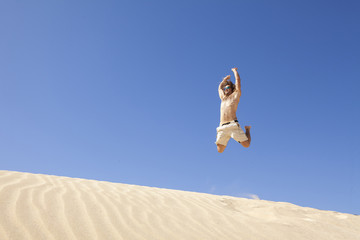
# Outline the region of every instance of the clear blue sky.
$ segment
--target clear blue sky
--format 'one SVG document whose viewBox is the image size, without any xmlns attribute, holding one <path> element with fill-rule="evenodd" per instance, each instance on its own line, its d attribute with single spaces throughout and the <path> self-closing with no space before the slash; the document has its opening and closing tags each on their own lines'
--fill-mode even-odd
<svg viewBox="0 0 360 240">
<path fill-rule="evenodd" d="M 254 194 L 265 200 L 289 202 L 299 205 L 321 209 L 360 214 L 360 110 L 360 28 L 359 1 L 178 1 L 44 1 L 7 0 L 0 3 L 0 165 L 0 169 L 74 177 L 224 195 L 244 197 Z M 241 126 L 252 125 L 252 146 L 247 150 L 232 139 L 223 154 L 217 153 L 215 141 L 219 117 L 220 100 L 217 91 L 218 84 L 224 76 L 231 74 L 231 67 L 238 67 L 242 82 L 242 95 L 237 113 Z"/>
</svg>

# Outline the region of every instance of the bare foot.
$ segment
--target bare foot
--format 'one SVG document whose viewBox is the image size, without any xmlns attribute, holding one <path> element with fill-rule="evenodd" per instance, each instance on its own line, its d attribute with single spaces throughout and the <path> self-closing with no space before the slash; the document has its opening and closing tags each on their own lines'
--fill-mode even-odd
<svg viewBox="0 0 360 240">
<path fill-rule="evenodd" d="M 232 77 L 230 75 L 226 76 L 223 80 L 224 81 L 226 81 L 230 79 Z"/>
<path fill-rule="evenodd" d="M 246 131 L 250 131 L 251 127 L 252 126 L 246 126 L 244 127 Z"/>
<path fill-rule="evenodd" d="M 231 69 L 233 72 L 237 72 L 237 68 L 236 67 Z"/>
</svg>

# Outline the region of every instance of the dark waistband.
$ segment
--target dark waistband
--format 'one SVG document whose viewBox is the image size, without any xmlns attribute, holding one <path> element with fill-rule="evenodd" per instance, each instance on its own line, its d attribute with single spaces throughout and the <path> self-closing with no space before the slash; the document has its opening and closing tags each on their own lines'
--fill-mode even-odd
<svg viewBox="0 0 360 240">
<path fill-rule="evenodd" d="M 234 121 L 223 123 L 221 126 L 227 125 L 233 122 L 238 122 L 238 120 L 234 120 Z"/>
</svg>

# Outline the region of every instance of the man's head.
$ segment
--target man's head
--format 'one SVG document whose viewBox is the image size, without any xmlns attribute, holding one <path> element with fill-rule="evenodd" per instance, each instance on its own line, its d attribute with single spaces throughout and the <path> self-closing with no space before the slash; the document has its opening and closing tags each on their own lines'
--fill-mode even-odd
<svg viewBox="0 0 360 240">
<path fill-rule="evenodd" d="M 228 96 L 232 94 L 234 89 L 234 85 L 231 81 L 227 81 L 226 85 L 223 87 L 223 91 L 226 96 Z"/>
</svg>

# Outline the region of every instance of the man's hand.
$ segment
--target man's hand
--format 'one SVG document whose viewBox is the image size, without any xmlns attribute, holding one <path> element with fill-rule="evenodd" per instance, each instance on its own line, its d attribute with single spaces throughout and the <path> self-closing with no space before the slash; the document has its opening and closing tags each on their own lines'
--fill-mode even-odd
<svg viewBox="0 0 360 240">
<path fill-rule="evenodd" d="M 237 68 L 236 67 L 231 69 L 234 73 L 237 72 Z"/>
<path fill-rule="evenodd" d="M 230 75 L 226 76 L 223 80 L 224 81 L 226 81 L 230 79 L 232 77 Z"/>
</svg>

